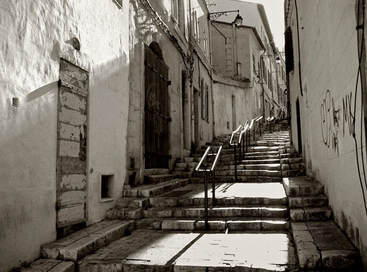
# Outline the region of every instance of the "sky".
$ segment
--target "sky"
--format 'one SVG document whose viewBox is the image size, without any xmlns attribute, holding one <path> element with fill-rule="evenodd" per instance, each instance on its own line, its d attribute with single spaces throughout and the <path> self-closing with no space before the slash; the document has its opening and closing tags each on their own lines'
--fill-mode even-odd
<svg viewBox="0 0 367 272">
<path fill-rule="evenodd" d="M 284 0 L 244 0 L 247 2 L 251 2 L 263 4 L 265 9 L 274 39 L 274 41 L 276 45 L 279 49 L 280 51 L 284 51 Z"/>
</svg>

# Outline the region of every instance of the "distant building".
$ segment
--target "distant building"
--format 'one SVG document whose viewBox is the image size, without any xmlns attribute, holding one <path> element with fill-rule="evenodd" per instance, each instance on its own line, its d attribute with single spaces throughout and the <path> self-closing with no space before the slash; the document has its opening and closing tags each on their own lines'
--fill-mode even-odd
<svg viewBox="0 0 367 272">
<path fill-rule="evenodd" d="M 293 143 L 297 150 L 303 154 L 307 169 L 307 174 L 319 180 L 325 187 L 336 220 L 340 227 L 344 230 L 356 247 L 360 249 L 361 255 L 367 268 L 367 184 L 365 172 L 366 166 L 366 127 L 367 109 L 366 91 L 366 51 L 365 42 L 366 24 L 363 13 L 365 2 L 361 0 L 335 1 L 331 0 L 319 1 L 307 1 L 285 0 L 286 42 L 286 62 L 291 110 L 291 131 Z"/>
<path fill-rule="evenodd" d="M 287 106 L 285 64 L 281 54 L 275 46 L 265 11 L 263 6 L 259 4 L 235 0 L 210 0 L 212 46 L 212 63 L 216 78 L 213 84 L 215 120 L 215 134 L 228 133 L 235 127 L 256 116 L 286 118 Z M 240 24 L 235 24 L 236 16 L 240 16 L 244 21 Z"/>
</svg>

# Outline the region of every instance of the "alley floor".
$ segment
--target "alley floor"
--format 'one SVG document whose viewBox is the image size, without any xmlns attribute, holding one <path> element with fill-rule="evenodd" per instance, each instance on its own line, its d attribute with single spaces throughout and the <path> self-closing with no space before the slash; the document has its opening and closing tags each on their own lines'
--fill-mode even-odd
<svg viewBox="0 0 367 272">
<path fill-rule="evenodd" d="M 215 185 L 216 202 L 213 206 L 212 199 L 211 183 L 208 192 L 209 199 L 208 224 L 205 229 L 204 185 L 199 177 L 186 178 L 186 171 L 171 173 L 164 170 L 155 169 L 147 171 L 147 179 L 152 183 L 124 189 L 123 196 L 107 214 L 108 219 L 54 242 L 42 246 L 41 251 L 42 258 L 23 270 L 29 272 L 41 271 L 50 272 L 123 272 L 132 271 L 169 272 L 240 271 L 360 271 L 360 260 L 358 252 L 333 220 L 332 213 L 322 184 L 304 175 L 304 165 L 301 158 L 290 146 L 288 132 L 275 132 L 263 135 L 262 139 L 254 143 L 246 154 L 246 160 L 240 160 L 238 167 L 242 174 L 236 183 L 231 148 L 227 145 L 228 139 L 222 139 L 224 148 L 222 160 L 218 172 L 222 171 Z M 185 164 L 186 169 L 195 163 L 193 158 L 186 158 L 183 163 L 179 162 L 180 167 Z"/>
</svg>

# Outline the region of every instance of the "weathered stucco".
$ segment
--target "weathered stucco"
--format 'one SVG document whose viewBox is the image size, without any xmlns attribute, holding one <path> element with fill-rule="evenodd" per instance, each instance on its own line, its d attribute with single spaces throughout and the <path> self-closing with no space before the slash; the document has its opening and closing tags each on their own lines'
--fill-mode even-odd
<svg viewBox="0 0 367 272">
<path fill-rule="evenodd" d="M 354 103 L 356 82 L 358 67 L 358 51 L 356 25 L 356 1 L 332 0 L 313 0 L 311 1 L 298 1 L 300 35 L 302 83 L 303 95 L 301 95 L 299 83 L 297 29 L 294 1 L 291 1 L 288 23 L 292 27 L 294 55 L 294 70 L 290 74 L 290 91 L 292 118 L 292 138 L 296 149 L 299 136 L 297 132 L 296 99 L 300 101 L 303 155 L 307 164 L 308 174 L 313 176 L 324 184 L 337 221 L 349 237 L 360 250 L 367 265 L 367 216 L 363 201 L 362 189 L 367 193 L 367 188 L 361 186 L 358 175 L 356 151 L 359 155 L 359 161 L 363 179 L 363 172 L 361 162 L 361 149 L 365 150 L 365 144 L 360 141 L 361 100 L 360 87 L 358 87 L 356 109 Z M 355 113 L 356 134 L 358 146 L 357 150 L 352 136 L 354 109 Z"/>
<path fill-rule="evenodd" d="M 119 198 L 125 177 L 125 159 L 128 101 L 128 9 L 127 4 L 120 10 L 112 0 L 94 1 L 66 1 L 62 0 L 48 1 L 2 1 L 0 8 L 0 90 L 0 151 L 0 173 L 1 179 L 0 198 L 0 271 L 6 271 L 24 261 L 30 261 L 38 257 L 40 245 L 56 238 L 56 142 L 57 100 L 60 56 L 90 72 L 89 120 L 87 166 L 88 164 L 88 222 L 92 223 L 103 218 L 105 210 L 113 206 L 113 202 L 100 203 L 100 174 L 114 174 L 113 197 Z M 81 49 L 79 53 L 71 47 L 70 40 L 74 37 L 79 38 Z M 19 107 L 12 107 L 11 103 L 13 97 L 19 98 Z"/>
<path fill-rule="evenodd" d="M 234 96 L 236 105 L 236 128 L 240 125 L 244 125 L 246 121 L 255 117 L 261 115 L 261 101 L 260 103 L 261 93 L 257 87 L 248 88 L 245 83 L 240 83 L 236 81 L 215 76 L 213 85 L 214 103 L 215 129 L 215 135 L 218 136 L 231 133 L 233 129 L 232 125 L 233 121 L 232 106 L 232 96 Z"/>
</svg>

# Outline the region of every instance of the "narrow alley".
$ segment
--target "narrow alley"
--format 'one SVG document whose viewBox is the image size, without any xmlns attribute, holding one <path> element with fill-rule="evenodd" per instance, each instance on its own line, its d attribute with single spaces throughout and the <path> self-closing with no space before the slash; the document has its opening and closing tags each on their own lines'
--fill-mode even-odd
<svg viewBox="0 0 367 272">
<path fill-rule="evenodd" d="M 152 272 L 259 271 L 367 271 L 367 129 L 366 0 L 110 0 L 90 1 L 60 0 L 48 1 L 0 0 L 0 133 L 0 272 L 123 272 L 148 271 Z"/>
</svg>

